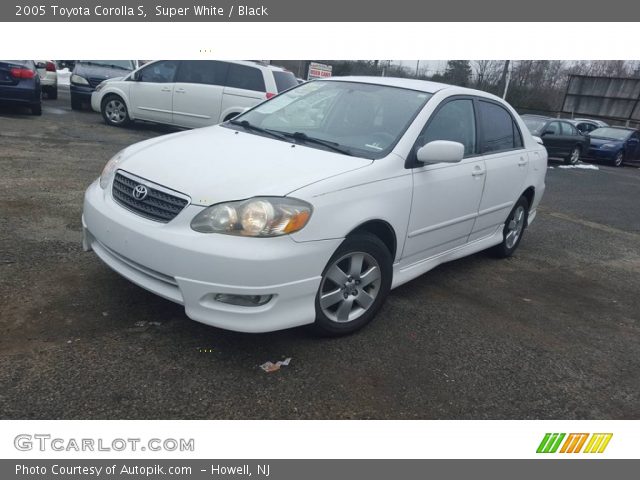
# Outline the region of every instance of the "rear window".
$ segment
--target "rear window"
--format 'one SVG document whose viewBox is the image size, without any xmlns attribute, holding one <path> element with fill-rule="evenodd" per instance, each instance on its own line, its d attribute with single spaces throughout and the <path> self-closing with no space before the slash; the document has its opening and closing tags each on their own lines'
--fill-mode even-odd
<svg viewBox="0 0 640 480">
<path fill-rule="evenodd" d="M 266 92 L 264 80 L 261 70 L 249 66 L 237 64 L 230 64 L 227 80 L 227 86 L 230 87 L 261 92 Z"/>
<path fill-rule="evenodd" d="M 273 74 L 278 94 L 294 86 L 299 85 L 293 73 L 285 71 L 273 71 Z"/>
<path fill-rule="evenodd" d="M 514 131 L 515 127 L 513 119 L 507 110 L 497 104 L 481 101 L 479 102 L 480 112 L 480 118 L 483 125 L 484 135 L 482 150 L 485 153 L 495 152 L 518 148 L 521 141 L 516 141 L 516 133 L 519 137 L 519 132 Z"/>
</svg>

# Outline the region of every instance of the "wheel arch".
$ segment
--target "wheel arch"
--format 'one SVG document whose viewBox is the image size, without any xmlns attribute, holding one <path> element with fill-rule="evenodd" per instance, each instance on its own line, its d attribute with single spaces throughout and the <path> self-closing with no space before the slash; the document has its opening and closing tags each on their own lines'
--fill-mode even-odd
<svg viewBox="0 0 640 480">
<path fill-rule="evenodd" d="M 348 236 L 361 232 L 366 232 L 376 236 L 382 241 L 389 250 L 391 256 L 395 261 L 397 250 L 397 236 L 394 229 L 387 221 L 379 219 L 372 219 L 374 220 L 369 220 L 352 229 L 347 235 Z"/>
<path fill-rule="evenodd" d="M 535 187 L 533 186 L 529 186 L 529 187 L 525 189 L 521 196 L 525 197 L 527 199 L 529 206 L 530 210 L 533 205 L 533 203 L 535 199 Z"/>
<path fill-rule="evenodd" d="M 106 98 L 111 95 L 114 95 L 120 97 L 127 107 L 127 111 L 130 119 L 134 120 L 133 110 L 127 94 L 119 88 L 110 87 L 106 87 L 100 98 L 100 113 L 102 113 L 102 109 Z"/>
</svg>

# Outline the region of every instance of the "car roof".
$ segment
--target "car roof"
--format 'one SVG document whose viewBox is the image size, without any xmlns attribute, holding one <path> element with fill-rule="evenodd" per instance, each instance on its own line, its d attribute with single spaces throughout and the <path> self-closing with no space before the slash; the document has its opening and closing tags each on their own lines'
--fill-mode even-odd
<svg viewBox="0 0 640 480">
<path fill-rule="evenodd" d="M 603 127 L 598 127 L 601 128 L 614 129 L 630 131 L 636 131 L 638 130 L 630 127 L 616 126 L 601 126 Z"/>
<path fill-rule="evenodd" d="M 454 89 L 462 93 L 467 92 L 468 94 L 479 95 L 489 98 L 497 98 L 495 96 L 482 91 L 463 87 L 459 87 L 447 84 L 422 80 L 406 78 L 392 77 L 356 76 L 327 77 L 321 80 L 336 81 L 344 81 L 360 83 L 364 83 L 402 88 L 420 91 L 432 94 L 445 89 Z"/>
</svg>

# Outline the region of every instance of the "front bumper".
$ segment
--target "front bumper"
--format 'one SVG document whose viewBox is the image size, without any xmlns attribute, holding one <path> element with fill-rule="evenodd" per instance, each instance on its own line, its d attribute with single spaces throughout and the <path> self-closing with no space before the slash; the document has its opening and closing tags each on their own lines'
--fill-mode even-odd
<svg viewBox="0 0 640 480">
<path fill-rule="evenodd" d="M 583 157 L 585 159 L 599 160 L 606 161 L 612 161 L 615 157 L 618 151 L 618 150 L 614 149 L 606 150 L 602 149 L 590 148 L 587 152 Z"/>
<path fill-rule="evenodd" d="M 94 90 L 94 88 L 90 86 L 77 85 L 72 83 L 70 86 L 70 96 L 80 99 L 84 102 L 91 102 L 91 96 Z"/>
<path fill-rule="evenodd" d="M 94 91 L 91 95 L 91 106 L 92 110 L 98 113 L 101 113 L 101 106 L 100 104 L 101 100 L 101 96 L 99 92 Z"/>
<path fill-rule="evenodd" d="M 143 218 L 115 203 L 109 189 L 103 191 L 96 180 L 88 189 L 85 195 L 83 218 L 84 250 L 93 250 L 104 263 L 129 280 L 150 291 L 184 306 L 186 315 L 192 319 L 210 325 L 231 330 L 256 333 L 278 330 L 311 323 L 315 320 L 315 296 L 319 286 L 321 273 L 332 254 L 341 243 L 341 239 L 306 242 L 296 242 L 289 236 L 262 239 L 198 233 L 190 229 L 190 221 L 203 207 L 188 205 L 174 220 L 165 224 Z M 255 307 L 240 307 L 219 302 L 213 298 L 219 293 L 242 295 L 274 295 L 266 305 Z"/>
</svg>

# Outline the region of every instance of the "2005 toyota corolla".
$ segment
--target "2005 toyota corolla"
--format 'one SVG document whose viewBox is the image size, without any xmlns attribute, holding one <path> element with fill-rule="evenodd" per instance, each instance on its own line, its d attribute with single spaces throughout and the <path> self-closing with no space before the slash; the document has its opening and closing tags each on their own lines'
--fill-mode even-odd
<svg viewBox="0 0 640 480">
<path fill-rule="evenodd" d="M 526 227 L 532 222 L 545 187 L 547 151 L 533 139 L 517 113 L 504 101 L 487 93 L 435 83 L 404 79 L 348 77 L 309 82 L 286 92 L 221 125 L 163 136 L 127 147 L 109 161 L 101 175 L 86 191 L 83 218 L 85 250 L 93 250 L 109 267 L 140 286 L 184 306 L 189 318 L 217 327 L 246 332 L 264 332 L 311 323 L 323 334 L 346 334 L 364 326 L 376 315 L 390 290 L 445 262 L 490 248 L 499 256 L 508 257 L 518 246 Z"/>
</svg>

